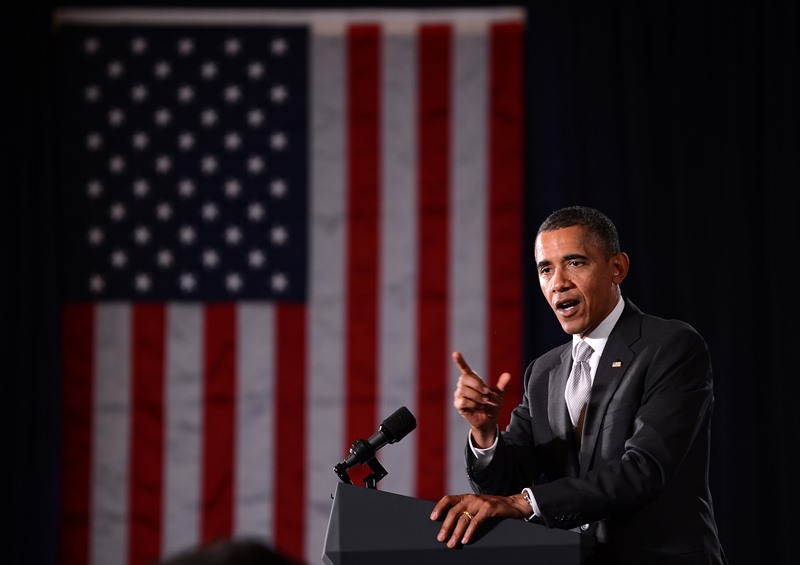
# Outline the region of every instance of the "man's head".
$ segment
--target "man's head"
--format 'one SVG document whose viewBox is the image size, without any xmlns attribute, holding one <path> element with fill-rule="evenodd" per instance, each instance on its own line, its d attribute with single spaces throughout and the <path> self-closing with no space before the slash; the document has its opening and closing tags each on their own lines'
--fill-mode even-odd
<svg viewBox="0 0 800 565">
<path fill-rule="evenodd" d="M 616 305 L 620 294 L 619 285 L 628 273 L 629 259 L 625 253 L 620 252 L 617 230 L 612 222 L 602 213 L 592 208 L 573 206 L 554 211 L 541 225 L 536 236 L 535 255 L 539 280 L 542 291 L 565 332 L 585 336 L 597 327 Z"/>
</svg>

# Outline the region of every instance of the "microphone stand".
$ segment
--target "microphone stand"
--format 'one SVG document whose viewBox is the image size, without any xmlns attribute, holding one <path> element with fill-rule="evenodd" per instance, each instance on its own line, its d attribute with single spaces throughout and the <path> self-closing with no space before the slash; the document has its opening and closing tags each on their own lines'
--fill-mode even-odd
<svg viewBox="0 0 800 565">
<path fill-rule="evenodd" d="M 364 478 L 364 483 L 367 488 L 376 489 L 377 482 L 384 478 L 388 473 L 386 470 L 375 457 L 375 451 L 369 443 L 363 439 L 359 439 L 354 441 L 350 449 L 350 453 L 356 456 L 357 460 L 367 464 L 373 472 Z M 346 460 L 339 463 L 334 467 L 334 471 L 343 483 L 349 484 L 353 484 L 348 472 Z"/>
<path fill-rule="evenodd" d="M 376 489 L 376 483 L 388 474 L 384 467 L 379 463 L 377 459 L 373 458 L 367 464 L 373 472 L 363 479 L 367 488 Z"/>
</svg>

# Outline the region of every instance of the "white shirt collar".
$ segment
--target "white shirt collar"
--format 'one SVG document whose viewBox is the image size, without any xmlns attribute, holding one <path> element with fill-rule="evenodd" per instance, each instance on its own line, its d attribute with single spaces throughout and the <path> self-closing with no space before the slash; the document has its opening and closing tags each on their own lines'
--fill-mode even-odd
<svg viewBox="0 0 800 565">
<path fill-rule="evenodd" d="M 624 301 L 620 295 L 619 299 L 616 305 L 606 318 L 583 340 L 591 346 L 594 351 L 589 361 L 592 378 L 593 379 L 603 351 L 611 332 L 621 316 L 624 309 Z M 581 339 L 577 333 L 573 335 L 572 351 L 573 359 L 575 358 L 575 349 L 577 344 Z"/>
</svg>

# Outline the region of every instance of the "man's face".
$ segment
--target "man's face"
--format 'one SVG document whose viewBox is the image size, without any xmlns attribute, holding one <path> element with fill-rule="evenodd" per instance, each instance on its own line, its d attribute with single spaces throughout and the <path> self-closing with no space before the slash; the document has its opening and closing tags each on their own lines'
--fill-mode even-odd
<svg viewBox="0 0 800 565">
<path fill-rule="evenodd" d="M 538 276 L 541 289 L 563 329 L 567 334 L 579 334 L 582 338 L 595 329 L 616 305 L 619 295 L 618 285 L 627 274 L 628 260 L 624 252 L 607 259 L 601 249 L 587 237 L 585 228 L 580 225 L 539 233 L 535 246 Z"/>
</svg>

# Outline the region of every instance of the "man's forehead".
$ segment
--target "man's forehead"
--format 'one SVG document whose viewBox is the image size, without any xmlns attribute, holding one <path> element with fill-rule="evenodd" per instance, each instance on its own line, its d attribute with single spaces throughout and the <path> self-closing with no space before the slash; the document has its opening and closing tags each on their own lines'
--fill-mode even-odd
<svg viewBox="0 0 800 565">
<path fill-rule="evenodd" d="M 585 229 L 581 226 L 574 226 L 572 227 L 543 232 L 537 235 L 534 250 L 537 261 L 542 260 L 555 261 L 563 258 L 569 255 L 586 255 L 587 247 L 589 243 Z"/>
</svg>

